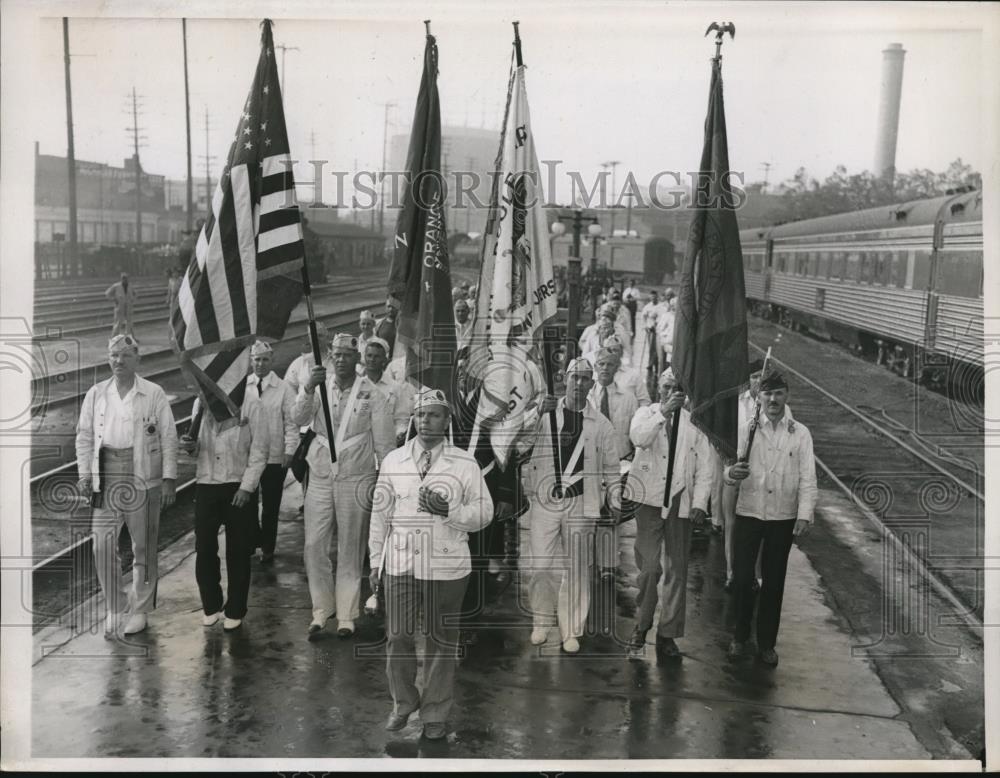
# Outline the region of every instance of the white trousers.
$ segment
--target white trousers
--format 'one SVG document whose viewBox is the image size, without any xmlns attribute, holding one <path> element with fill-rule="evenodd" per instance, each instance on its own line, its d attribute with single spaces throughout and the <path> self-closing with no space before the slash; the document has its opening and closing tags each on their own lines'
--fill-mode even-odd
<svg viewBox="0 0 1000 778">
<path fill-rule="evenodd" d="M 590 592 L 593 563 L 596 518 L 585 518 L 582 514 L 582 496 L 565 503 L 565 508 L 555 511 L 553 506 L 533 501 L 530 510 L 530 556 L 528 560 L 522 559 L 521 566 L 525 570 L 525 561 L 530 572 L 529 597 L 535 627 L 551 626 L 553 614 L 557 619 L 562 641 L 583 635 L 590 604 Z"/>
<path fill-rule="evenodd" d="M 335 614 L 339 620 L 354 620 L 360 617 L 360 592 L 364 554 L 367 547 L 372 491 L 376 475 L 318 477 L 311 472 L 304 500 L 304 560 L 311 600 L 313 620 L 322 623 Z M 335 586 L 330 550 L 335 521 L 337 532 L 337 557 Z"/>
</svg>

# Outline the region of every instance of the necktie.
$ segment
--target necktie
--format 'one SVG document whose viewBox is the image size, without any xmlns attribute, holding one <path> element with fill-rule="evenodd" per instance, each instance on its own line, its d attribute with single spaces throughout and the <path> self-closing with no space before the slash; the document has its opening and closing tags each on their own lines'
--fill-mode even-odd
<svg viewBox="0 0 1000 778">
<path fill-rule="evenodd" d="M 429 471 L 431 464 L 431 452 L 426 450 L 422 453 L 419 471 L 421 480 L 423 480 Z"/>
<path fill-rule="evenodd" d="M 602 386 L 602 391 L 600 405 L 601 412 L 609 421 L 611 417 L 609 404 L 608 391 L 606 386 Z"/>
<path fill-rule="evenodd" d="M 258 381 L 256 385 L 258 389 L 259 397 L 262 397 L 264 387 L 262 381 Z"/>
</svg>

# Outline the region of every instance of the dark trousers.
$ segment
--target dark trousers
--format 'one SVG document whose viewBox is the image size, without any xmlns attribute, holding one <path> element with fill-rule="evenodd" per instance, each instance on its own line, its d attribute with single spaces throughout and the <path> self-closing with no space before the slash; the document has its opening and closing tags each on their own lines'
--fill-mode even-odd
<svg viewBox="0 0 1000 778">
<path fill-rule="evenodd" d="M 218 484 L 199 484 L 195 488 L 196 579 L 198 584 L 204 613 L 208 616 L 224 609 L 227 618 L 241 619 L 246 615 L 251 571 L 250 559 L 253 552 L 256 527 L 257 497 L 256 492 L 245 507 L 238 508 L 230 504 L 240 485 L 236 483 Z M 226 542 L 227 596 L 224 603 L 221 581 L 220 560 L 218 554 L 218 532 L 221 525 L 225 527 Z"/>
<path fill-rule="evenodd" d="M 408 714 L 419 708 L 421 722 L 446 722 L 453 699 L 455 669 L 458 662 L 458 626 L 457 621 L 468 577 L 455 580 L 420 580 L 411 575 L 398 576 L 385 573 L 387 657 L 387 674 L 395 714 Z M 418 626 L 423 637 L 422 680 L 418 693 L 416 639 Z"/>
<path fill-rule="evenodd" d="M 792 545 L 795 520 L 766 521 L 744 516 L 736 515 L 733 540 L 733 566 L 736 621 L 734 639 L 741 642 L 749 640 L 754 609 L 755 594 L 753 590 L 755 565 L 759 548 L 761 550 L 761 564 L 762 584 L 757 598 L 757 646 L 760 651 L 774 648 L 779 626 L 788 556 Z"/>
<path fill-rule="evenodd" d="M 281 464 L 267 464 L 260 482 L 261 504 L 260 524 L 261 530 L 257 545 L 265 553 L 274 553 L 276 544 L 279 511 L 287 470 Z"/>
<path fill-rule="evenodd" d="M 495 520 L 481 530 L 468 535 L 472 569 L 462 605 L 463 624 L 470 622 L 481 613 L 486 602 L 489 561 L 491 559 L 502 560 L 504 553 L 504 523 Z"/>
</svg>

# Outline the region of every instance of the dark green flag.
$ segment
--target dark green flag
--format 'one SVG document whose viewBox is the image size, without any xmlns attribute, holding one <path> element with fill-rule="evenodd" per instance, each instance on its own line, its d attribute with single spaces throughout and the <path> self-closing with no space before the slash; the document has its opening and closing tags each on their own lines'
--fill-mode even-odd
<svg viewBox="0 0 1000 778">
<path fill-rule="evenodd" d="M 672 365 L 674 373 L 690 398 L 692 422 L 705 433 L 724 458 L 735 459 L 737 442 L 738 396 L 748 380 L 748 354 L 745 288 L 739 232 L 735 211 L 737 196 L 731 187 L 720 60 L 713 61 L 708 110 L 698 185 L 692 194 L 694 211 L 679 282 Z"/>
</svg>

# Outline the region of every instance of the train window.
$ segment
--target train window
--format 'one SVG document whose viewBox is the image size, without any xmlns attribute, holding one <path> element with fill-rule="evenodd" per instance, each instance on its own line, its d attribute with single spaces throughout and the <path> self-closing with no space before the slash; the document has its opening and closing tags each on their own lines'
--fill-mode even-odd
<svg viewBox="0 0 1000 778">
<path fill-rule="evenodd" d="M 830 278 L 830 252 L 823 251 L 819 255 L 819 265 L 817 271 L 817 277 Z"/>
<path fill-rule="evenodd" d="M 937 291 L 942 294 L 974 298 L 982 295 L 982 283 L 983 253 L 979 251 L 942 251 L 939 255 L 939 261 L 937 277 Z"/>
<path fill-rule="evenodd" d="M 749 257 L 749 264 L 751 272 L 758 273 L 763 270 L 763 254 L 754 251 Z"/>
<path fill-rule="evenodd" d="M 885 286 L 890 285 L 892 260 L 892 252 L 883 251 L 878 253 L 878 259 L 876 267 L 875 282 L 880 285 Z"/>
<path fill-rule="evenodd" d="M 890 253 L 891 259 L 891 285 L 897 288 L 905 288 L 907 262 L 907 252 L 896 251 Z"/>
<path fill-rule="evenodd" d="M 861 256 L 860 252 L 850 252 L 846 258 L 846 264 L 844 272 L 844 280 L 858 282 L 860 277 L 860 270 Z"/>
<path fill-rule="evenodd" d="M 809 252 L 808 257 L 808 275 L 815 277 L 817 273 L 819 261 L 819 252 Z"/>
<path fill-rule="evenodd" d="M 829 279 L 840 281 L 844 279 L 844 269 L 846 257 L 844 253 L 838 252 L 831 252 L 830 269 Z"/>
<path fill-rule="evenodd" d="M 796 252 L 795 257 L 795 275 L 805 275 L 806 271 L 806 267 L 808 260 L 808 254 L 804 252 Z"/>
<path fill-rule="evenodd" d="M 781 273 L 785 273 L 787 270 L 787 261 L 788 257 L 786 253 L 782 253 L 777 255 L 776 272 Z"/>
<path fill-rule="evenodd" d="M 924 290 L 928 288 L 929 282 L 931 259 L 931 252 L 926 250 L 918 250 L 914 252 L 914 265 L 913 272 L 912 289 L 917 290 Z"/>
<path fill-rule="evenodd" d="M 873 279 L 876 254 L 873 252 L 860 252 L 858 276 L 857 280 L 862 283 L 871 284 Z"/>
</svg>

